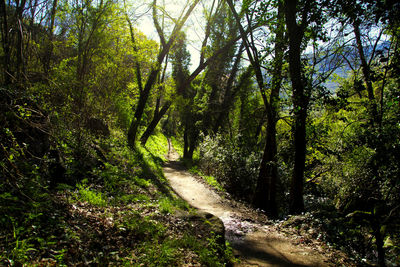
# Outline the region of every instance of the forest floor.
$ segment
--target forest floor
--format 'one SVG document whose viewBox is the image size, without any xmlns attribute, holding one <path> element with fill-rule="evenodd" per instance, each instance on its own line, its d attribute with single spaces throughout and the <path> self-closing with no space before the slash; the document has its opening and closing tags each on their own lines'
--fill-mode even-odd
<svg viewBox="0 0 400 267">
<path fill-rule="evenodd" d="M 334 266 L 339 264 L 337 252 L 326 248 L 317 240 L 307 240 L 300 236 L 295 234 L 290 231 L 282 231 L 281 226 L 268 219 L 266 216 L 247 206 L 213 190 L 210 186 L 188 172 L 178 160 L 179 156 L 171 145 L 168 157 L 169 161 L 164 167 L 164 173 L 174 191 L 192 206 L 198 209 L 212 214 L 218 217 L 223 221 L 225 228 L 225 238 L 230 243 L 240 260 L 235 266 Z"/>
</svg>

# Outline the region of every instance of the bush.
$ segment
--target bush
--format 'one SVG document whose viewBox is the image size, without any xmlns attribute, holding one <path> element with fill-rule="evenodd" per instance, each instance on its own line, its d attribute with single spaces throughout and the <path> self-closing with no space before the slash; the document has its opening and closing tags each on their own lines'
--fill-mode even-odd
<svg viewBox="0 0 400 267">
<path fill-rule="evenodd" d="M 200 167 L 205 174 L 215 176 L 217 179 L 227 191 L 244 200 L 250 200 L 250 198 L 254 192 L 259 169 L 260 155 L 258 152 L 250 152 L 238 145 L 239 136 L 232 140 L 227 139 L 220 135 L 218 135 L 213 138 L 206 136 L 200 147 Z"/>
</svg>

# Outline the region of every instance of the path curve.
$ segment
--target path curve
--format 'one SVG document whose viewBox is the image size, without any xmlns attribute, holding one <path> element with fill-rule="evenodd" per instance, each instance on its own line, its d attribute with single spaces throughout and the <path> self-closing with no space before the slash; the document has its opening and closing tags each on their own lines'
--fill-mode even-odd
<svg viewBox="0 0 400 267">
<path fill-rule="evenodd" d="M 179 156 L 170 145 L 169 161 L 163 168 L 165 175 L 175 192 L 192 206 L 200 210 L 208 212 L 218 217 L 223 221 L 226 233 L 225 237 L 230 243 L 235 250 L 235 254 L 239 255 L 242 261 L 234 266 L 330 266 L 328 259 L 313 249 L 300 245 L 296 246 L 286 237 L 276 231 L 273 227 L 256 222 L 253 218 L 257 216 L 256 212 L 242 205 L 237 204 L 232 207 L 232 200 L 226 200 L 217 194 L 207 186 L 200 182 L 184 169 L 178 161 Z"/>
</svg>

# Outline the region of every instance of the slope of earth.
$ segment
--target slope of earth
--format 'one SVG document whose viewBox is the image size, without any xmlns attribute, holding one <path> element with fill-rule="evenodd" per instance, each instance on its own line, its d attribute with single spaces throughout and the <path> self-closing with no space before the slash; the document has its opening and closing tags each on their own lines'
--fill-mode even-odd
<svg viewBox="0 0 400 267">
<path fill-rule="evenodd" d="M 165 164 L 164 171 L 165 175 L 175 192 L 192 206 L 200 210 L 211 213 L 219 218 L 223 221 L 225 228 L 225 237 L 235 250 L 235 254 L 239 256 L 240 262 L 235 266 L 332 266 L 339 264 L 337 255 L 334 256 L 335 252 L 328 251 L 317 244 L 311 244 L 307 245 L 303 243 L 301 238 L 289 236 L 285 236 L 279 232 L 275 225 L 264 216 L 238 202 L 222 197 L 211 189 L 210 187 L 201 182 L 186 171 L 178 161 L 179 155 L 171 148 L 169 152 L 169 163 Z"/>
</svg>

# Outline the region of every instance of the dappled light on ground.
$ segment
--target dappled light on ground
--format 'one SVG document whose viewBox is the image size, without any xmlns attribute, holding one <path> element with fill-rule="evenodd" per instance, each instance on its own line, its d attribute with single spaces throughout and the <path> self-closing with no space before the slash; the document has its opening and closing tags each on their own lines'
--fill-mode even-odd
<svg viewBox="0 0 400 267">
<path fill-rule="evenodd" d="M 211 213 L 219 218 L 223 221 L 225 228 L 225 238 L 230 242 L 241 261 L 235 265 L 240 266 L 330 266 L 328 259 L 316 250 L 304 245 L 294 245 L 289 238 L 277 232 L 273 225 L 263 225 L 263 221 L 268 222 L 266 218 L 252 210 L 240 204 L 226 198 L 223 198 L 207 186 L 199 181 L 185 170 L 180 163 L 176 161 L 180 156 L 172 149 L 168 152 L 170 161 L 165 165 L 164 170 L 165 175 L 175 192 L 192 206 L 203 211 Z"/>
</svg>

